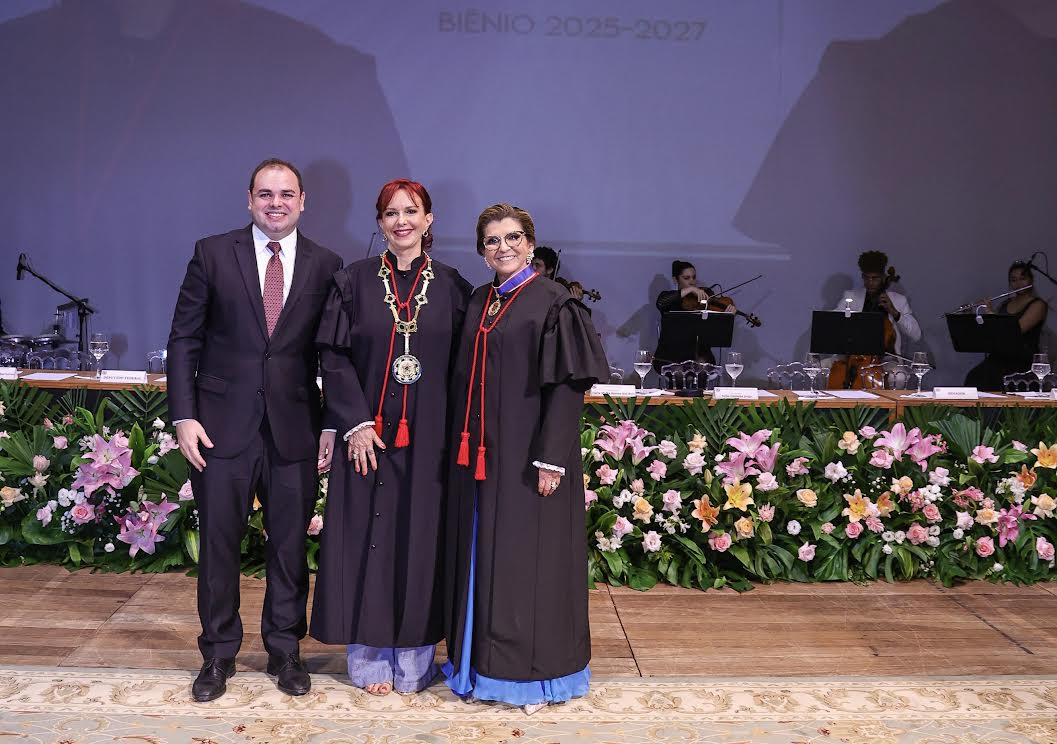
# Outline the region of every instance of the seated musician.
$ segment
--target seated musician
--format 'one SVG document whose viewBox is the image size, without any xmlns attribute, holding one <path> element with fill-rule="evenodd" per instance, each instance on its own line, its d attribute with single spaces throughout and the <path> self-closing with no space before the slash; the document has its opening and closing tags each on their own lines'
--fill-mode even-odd
<svg viewBox="0 0 1057 744">
<path fill-rule="evenodd" d="M 921 330 L 913 315 L 906 297 L 901 294 L 887 289 L 887 285 L 890 280 L 886 276 L 888 261 L 887 255 L 880 251 L 866 251 L 859 255 L 858 262 L 864 287 L 847 291 L 834 310 L 840 311 L 847 310 L 886 313 L 892 324 L 895 333 L 894 354 L 902 354 L 904 340 L 915 342 L 921 339 Z"/>
<path fill-rule="evenodd" d="M 672 277 L 677 289 L 661 291 L 656 301 L 656 306 L 663 315 L 671 311 L 706 309 L 708 300 L 713 294 L 709 289 L 698 286 L 696 269 L 692 263 L 676 259 L 672 264 Z M 692 340 L 688 343 L 686 339 L 679 338 L 667 329 L 662 317 L 661 331 L 654 357 L 654 369 L 659 373 L 661 367 L 668 364 L 686 361 L 691 358 L 696 361 L 715 364 L 715 357 L 712 350 L 698 339 L 696 346 Z M 725 308 L 725 312 L 736 312 L 735 306 L 731 304 Z"/>
<path fill-rule="evenodd" d="M 584 291 L 579 282 L 569 282 L 557 277 L 556 272 L 558 264 L 558 255 L 553 249 L 547 246 L 537 246 L 534 250 L 532 264 L 533 269 L 542 276 L 553 280 L 565 287 L 575 299 L 583 301 Z"/>
<path fill-rule="evenodd" d="M 558 257 L 556 252 L 551 247 L 541 245 L 534 248 L 533 255 L 532 266 L 535 271 L 542 276 L 553 280 L 555 277 L 555 272 L 558 262 Z"/>
<path fill-rule="evenodd" d="M 991 353 L 967 374 L 964 385 L 984 390 L 1003 390 L 1003 376 L 1014 373 L 1030 371 L 1033 355 L 1039 352 L 1040 339 L 1048 312 L 1048 304 L 1036 294 L 1033 288 L 1034 277 L 1030 265 L 1018 260 L 1008 268 L 1008 284 L 1011 292 L 1021 290 L 996 308 L 992 308 L 990 301 L 980 301 L 986 311 L 1017 316 L 1023 343 L 1022 351 L 1012 354 Z"/>
</svg>

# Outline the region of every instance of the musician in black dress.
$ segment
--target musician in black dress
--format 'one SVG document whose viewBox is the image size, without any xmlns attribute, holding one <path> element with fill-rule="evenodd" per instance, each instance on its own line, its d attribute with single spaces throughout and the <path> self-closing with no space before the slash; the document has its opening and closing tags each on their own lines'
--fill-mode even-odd
<svg viewBox="0 0 1057 744">
<path fill-rule="evenodd" d="M 1030 265 L 1018 260 L 1008 268 L 1008 281 L 1010 292 L 1021 290 L 996 308 L 992 308 L 990 302 L 982 302 L 987 312 L 1012 315 L 1017 318 L 1023 344 L 1019 351 L 1011 354 L 992 353 L 969 372 L 965 381 L 965 386 L 974 386 L 981 390 L 1003 390 L 1003 376 L 1013 373 L 1030 371 L 1033 355 L 1039 352 L 1040 339 L 1048 312 L 1048 304 L 1036 294 L 1033 288 L 1034 277 Z"/>
</svg>

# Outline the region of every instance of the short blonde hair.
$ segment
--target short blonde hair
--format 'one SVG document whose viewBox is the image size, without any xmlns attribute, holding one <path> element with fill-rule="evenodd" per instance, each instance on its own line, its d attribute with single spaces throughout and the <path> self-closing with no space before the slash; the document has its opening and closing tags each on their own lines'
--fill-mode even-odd
<svg viewBox="0 0 1057 744">
<path fill-rule="evenodd" d="M 485 209 L 478 218 L 476 230 L 477 243 L 476 248 L 479 255 L 484 255 L 484 231 L 486 226 L 493 222 L 497 222 L 507 218 L 513 219 L 519 223 L 529 242 L 535 245 L 536 239 L 532 218 L 528 212 L 518 207 L 505 203 L 498 203 Z"/>
</svg>

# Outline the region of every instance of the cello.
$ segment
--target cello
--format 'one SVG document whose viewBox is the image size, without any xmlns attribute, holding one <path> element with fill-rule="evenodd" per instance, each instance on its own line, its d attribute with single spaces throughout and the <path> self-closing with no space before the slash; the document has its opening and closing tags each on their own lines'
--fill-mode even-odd
<svg viewBox="0 0 1057 744">
<path fill-rule="evenodd" d="M 873 388 L 884 388 L 883 355 L 850 355 L 845 358 L 836 360 L 832 364 L 827 384 L 827 389 L 865 389 L 868 381 Z M 862 311 L 868 312 L 883 311 L 878 304 L 880 296 L 885 293 L 892 284 L 899 281 L 900 277 L 893 266 L 889 266 L 879 291 L 865 296 Z M 896 337 L 895 328 L 889 315 L 886 311 L 883 323 L 883 340 L 885 353 L 894 353 Z M 879 377 L 877 369 L 881 369 Z"/>
</svg>

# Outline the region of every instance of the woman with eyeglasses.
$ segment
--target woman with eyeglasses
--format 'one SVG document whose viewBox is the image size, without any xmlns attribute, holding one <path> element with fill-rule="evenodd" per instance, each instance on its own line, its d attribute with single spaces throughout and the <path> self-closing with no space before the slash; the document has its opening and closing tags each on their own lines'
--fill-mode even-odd
<svg viewBox="0 0 1057 744">
<path fill-rule="evenodd" d="M 336 273 L 317 336 L 322 367 L 325 428 L 335 429 L 344 442 L 338 442 L 330 474 L 310 634 L 324 643 L 346 645 L 349 681 L 373 695 L 417 692 L 437 677 L 434 649 L 443 632 L 443 604 L 440 592 L 442 529 L 448 458 L 448 394 L 451 363 L 471 287 L 456 270 L 430 257 L 432 214 L 430 195 L 420 183 L 402 179 L 383 185 L 376 203 L 377 226 L 387 247 L 383 254 L 355 262 Z"/>
<path fill-rule="evenodd" d="M 986 311 L 1012 315 L 1017 318 L 1023 347 L 1016 353 L 992 353 L 969 372 L 964 384 L 983 390 L 1003 390 L 1003 376 L 1018 372 L 1027 372 L 1031 369 L 1033 355 L 1039 352 L 1040 340 L 1048 312 L 1048 304 L 1036 294 L 1033 288 L 1033 274 L 1030 264 L 1019 260 L 1010 266 L 1007 273 L 1009 290 L 1017 293 L 993 310 L 989 301 L 980 301 Z"/>
<path fill-rule="evenodd" d="M 465 699 L 494 700 L 524 707 L 526 713 L 588 693 L 590 638 L 588 622 L 584 490 L 579 441 L 583 395 L 595 381 L 608 379 L 608 365 L 588 312 L 561 286 L 537 273 L 532 267 L 535 232 L 531 215 L 516 206 L 497 204 L 484 210 L 476 223 L 477 248 L 494 280 L 476 289 L 470 298 L 452 380 L 456 457 L 449 494 L 445 593 L 446 634 L 449 662 L 443 667 L 450 689 Z"/>
</svg>

